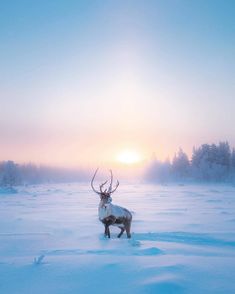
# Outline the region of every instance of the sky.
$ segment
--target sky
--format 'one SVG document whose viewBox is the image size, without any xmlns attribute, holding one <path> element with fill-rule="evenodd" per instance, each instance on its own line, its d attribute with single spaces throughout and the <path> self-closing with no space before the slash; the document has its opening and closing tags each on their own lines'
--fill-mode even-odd
<svg viewBox="0 0 235 294">
<path fill-rule="evenodd" d="M 190 155 L 193 146 L 226 140 L 235 147 L 235 117 L 234 113 L 235 105 L 235 5 L 234 1 L 203 0 L 191 1 L 181 0 L 143 1 L 135 0 L 105 1 L 46 0 L 36 1 L 0 1 L 0 160 L 12 159 L 18 162 L 31 162 L 61 166 L 113 164 L 124 150 L 134 151 L 145 161 L 154 153 L 160 159 L 171 158 L 180 146 Z"/>
</svg>

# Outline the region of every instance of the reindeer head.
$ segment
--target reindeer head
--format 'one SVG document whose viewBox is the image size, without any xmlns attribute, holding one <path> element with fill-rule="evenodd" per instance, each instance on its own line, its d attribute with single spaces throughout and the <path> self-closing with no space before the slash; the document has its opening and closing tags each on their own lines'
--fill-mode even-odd
<svg viewBox="0 0 235 294">
<path fill-rule="evenodd" d="M 103 183 L 99 186 L 99 191 L 95 189 L 93 183 L 96 175 L 98 171 L 98 168 L 97 168 L 93 177 L 91 181 L 91 186 L 94 192 L 100 196 L 100 200 L 104 203 L 110 203 L 112 201 L 111 194 L 115 192 L 119 185 L 119 181 L 118 180 L 115 187 L 114 190 L 112 186 L 113 182 L 113 177 L 112 170 L 110 170 L 110 174 L 111 176 L 110 180 L 110 184 L 108 188 L 105 189 L 105 185 L 107 184 L 108 180 Z"/>
</svg>

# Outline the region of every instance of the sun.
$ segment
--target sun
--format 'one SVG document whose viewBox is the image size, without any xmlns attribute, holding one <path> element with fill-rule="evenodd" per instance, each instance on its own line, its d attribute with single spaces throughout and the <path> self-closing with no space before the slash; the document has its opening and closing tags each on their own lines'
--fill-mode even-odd
<svg viewBox="0 0 235 294">
<path fill-rule="evenodd" d="M 141 155 L 137 152 L 133 150 L 122 150 L 117 156 L 117 161 L 120 163 L 124 164 L 129 165 L 137 163 L 139 163 L 142 159 Z"/>
</svg>

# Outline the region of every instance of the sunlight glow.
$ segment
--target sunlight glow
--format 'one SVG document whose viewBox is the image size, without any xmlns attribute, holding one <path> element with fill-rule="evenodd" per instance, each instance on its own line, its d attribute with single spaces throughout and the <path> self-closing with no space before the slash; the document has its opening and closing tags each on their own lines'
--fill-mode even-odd
<svg viewBox="0 0 235 294">
<path fill-rule="evenodd" d="M 142 159 L 141 155 L 137 152 L 133 150 L 122 150 L 117 156 L 117 161 L 124 164 L 132 164 L 139 163 Z"/>
</svg>

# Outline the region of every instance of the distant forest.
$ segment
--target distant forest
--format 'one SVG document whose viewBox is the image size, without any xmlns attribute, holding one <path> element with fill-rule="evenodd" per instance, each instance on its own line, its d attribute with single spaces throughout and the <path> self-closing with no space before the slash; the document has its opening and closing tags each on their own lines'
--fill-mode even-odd
<svg viewBox="0 0 235 294">
<path fill-rule="evenodd" d="M 197 148 L 193 148 L 192 157 L 188 158 L 187 154 L 180 148 L 173 158 L 172 163 L 169 159 L 163 162 L 153 159 L 147 168 L 145 176 L 147 180 L 162 183 L 172 181 L 179 181 L 218 182 L 235 182 L 235 149 L 230 147 L 228 142 L 221 142 L 218 144 L 204 144 Z"/>
<path fill-rule="evenodd" d="M 88 178 L 88 172 L 83 170 L 73 169 L 59 168 L 55 168 L 44 166 L 38 166 L 32 163 L 26 164 L 21 164 L 21 165 L 9 160 L 9 161 L 0 162 L 0 187 L 7 188 L 11 188 L 15 186 L 21 185 L 34 184 L 46 183 L 67 182 L 82 181 Z"/>
<path fill-rule="evenodd" d="M 228 142 L 221 142 L 218 144 L 204 144 L 197 148 L 193 148 L 192 157 L 188 158 L 187 154 L 180 148 L 178 152 L 175 155 L 172 161 L 168 160 L 163 162 L 153 158 L 150 163 L 145 167 L 144 176 L 146 181 L 158 183 L 175 182 L 231 182 L 235 183 L 235 148 L 231 149 Z M 32 163 L 26 164 L 18 164 L 12 161 L 0 162 L 0 187 L 7 188 L 11 188 L 18 185 L 36 184 L 45 183 L 66 182 L 85 181 L 89 179 L 91 175 L 89 171 L 76 169 L 55 168 L 43 166 L 38 166 Z"/>
</svg>

